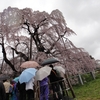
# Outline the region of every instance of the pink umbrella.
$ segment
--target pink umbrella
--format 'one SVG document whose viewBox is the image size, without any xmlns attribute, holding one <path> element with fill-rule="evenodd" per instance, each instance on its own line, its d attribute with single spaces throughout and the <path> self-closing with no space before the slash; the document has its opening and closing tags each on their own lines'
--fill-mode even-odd
<svg viewBox="0 0 100 100">
<path fill-rule="evenodd" d="M 39 67 L 39 64 L 35 61 L 27 61 L 23 63 L 22 63 L 20 67 L 25 68 L 35 68 Z"/>
</svg>

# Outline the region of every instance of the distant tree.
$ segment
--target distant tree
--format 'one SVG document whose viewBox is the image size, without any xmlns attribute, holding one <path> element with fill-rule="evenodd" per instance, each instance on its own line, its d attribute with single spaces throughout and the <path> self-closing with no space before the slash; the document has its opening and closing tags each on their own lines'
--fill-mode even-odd
<svg viewBox="0 0 100 100">
<path fill-rule="evenodd" d="M 73 43 L 68 39 L 68 36 L 75 33 L 74 31 L 67 27 L 67 25 L 62 14 L 59 10 L 53 10 L 50 15 L 47 12 L 43 11 L 44 12 L 34 11 L 33 13 L 33 10 L 29 8 L 21 9 L 8 7 L 8 8 L 3 11 L 0 15 L 1 16 L 0 23 L 0 28 L 8 43 L 11 47 L 11 49 L 15 51 L 16 54 L 21 56 L 25 61 L 32 59 L 35 60 L 40 63 L 45 59 L 49 57 L 55 57 L 59 59 L 60 59 L 60 64 L 64 67 L 65 67 L 69 74 L 76 74 L 82 70 L 85 71 L 90 71 L 94 69 L 95 68 L 95 64 L 94 63 L 90 58 L 89 54 L 88 53 L 83 51 L 83 49 L 75 47 Z M 22 46 L 21 44 L 23 43 L 24 45 Z M 28 48 L 27 50 L 25 49 L 27 47 Z M 19 48 L 19 49 L 16 48 L 20 47 Z M 23 49 L 24 47 L 24 50 L 21 49 Z"/>
<path fill-rule="evenodd" d="M 10 47 L 9 50 L 13 51 L 13 54 L 12 55 L 14 59 L 14 53 L 19 56 L 23 58 L 22 59 L 26 61 L 29 60 L 34 60 L 40 63 L 45 59 L 51 57 L 55 57 L 59 59 L 60 60 L 59 65 L 63 66 L 66 70 L 66 75 L 73 75 L 80 73 L 82 73 L 82 71 L 90 71 L 94 70 L 95 66 L 94 60 L 92 60 L 87 52 L 84 52 L 84 50 L 80 48 L 75 47 L 74 45 L 68 38 L 69 35 L 75 34 L 75 32 L 68 27 L 67 26 L 66 22 L 62 14 L 58 9 L 54 10 L 49 14 L 47 12 L 43 11 L 44 12 L 34 11 L 33 13 L 33 10 L 29 8 L 21 9 L 8 7 L 7 9 L 3 9 L 5 10 L 1 13 L 0 14 L 0 33 L 3 38 L 0 38 L 0 45 L 2 46 L 2 50 L 4 61 L 11 67 L 13 71 L 17 71 L 16 70 L 14 66 L 14 62 L 13 65 L 9 59 L 8 61 L 6 54 L 6 50 L 4 46 L 5 43 L 3 42 L 7 41 L 6 44 L 6 46 Z M 71 87 L 70 83 L 67 76 L 67 79 L 70 87 Z M 73 92 L 72 88 L 70 88 L 72 91 L 73 96 L 75 96 Z M 4 39 L 4 41 L 1 40 Z"/>
</svg>

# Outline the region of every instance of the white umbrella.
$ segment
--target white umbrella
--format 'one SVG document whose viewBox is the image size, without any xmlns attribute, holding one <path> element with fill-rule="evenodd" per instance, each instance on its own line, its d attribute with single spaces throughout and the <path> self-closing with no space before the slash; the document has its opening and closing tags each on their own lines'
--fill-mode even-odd
<svg viewBox="0 0 100 100">
<path fill-rule="evenodd" d="M 50 75 L 52 68 L 48 66 L 45 66 L 41 68 L 36 72 L 35 79 L 38 80 L 42 80 L 49 75 Z"/>
<path fill-rule="evenodd" d="M 63 72 L 65 75 L 65 69 L 63 67 L 59 66 L 56 66 L 52 68 L 56 70 L 59 72 Z"/>
</svg>

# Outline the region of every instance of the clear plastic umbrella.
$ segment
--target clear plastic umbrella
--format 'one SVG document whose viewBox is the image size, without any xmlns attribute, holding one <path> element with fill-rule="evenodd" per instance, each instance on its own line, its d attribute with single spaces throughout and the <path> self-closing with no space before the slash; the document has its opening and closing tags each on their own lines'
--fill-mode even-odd
<svg viewBox="0 0 100 100">
<path fill-rule="evenodd" d="M 63 67 L 59 66 L 55 66 L 53 69 L 57 70 L 59 72 L 63 72 L 65 75 L 65 69 Z"/>
<path fill-rule="evenodd" d="M 36 72 L 35 79 L 38 80 L 42 80 L 49 75 L 50 75 L 52 68 L 48 66 L 45 66 L 41 68 Z"/>
</svg>

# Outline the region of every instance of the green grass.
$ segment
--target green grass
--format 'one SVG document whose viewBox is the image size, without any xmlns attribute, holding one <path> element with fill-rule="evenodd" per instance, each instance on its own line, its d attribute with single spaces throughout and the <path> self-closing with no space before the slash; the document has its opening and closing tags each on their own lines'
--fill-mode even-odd
<svg viewBox="0 0 100 100">
<path fill-rule="evenodd" d="M 73 89 L 76 96 L 76 100 L 100 100 L 100 73 L 96 73 L 96 79 L 95 80 L 91 80 L 85 83 L 83 84 L 85 85 L 79 85 L 73 86 Z M 90 80 L 91 79 L 90 75 L 89 77 L 85 76 L 89 79 L 90 76 Z"/>
</svg>

